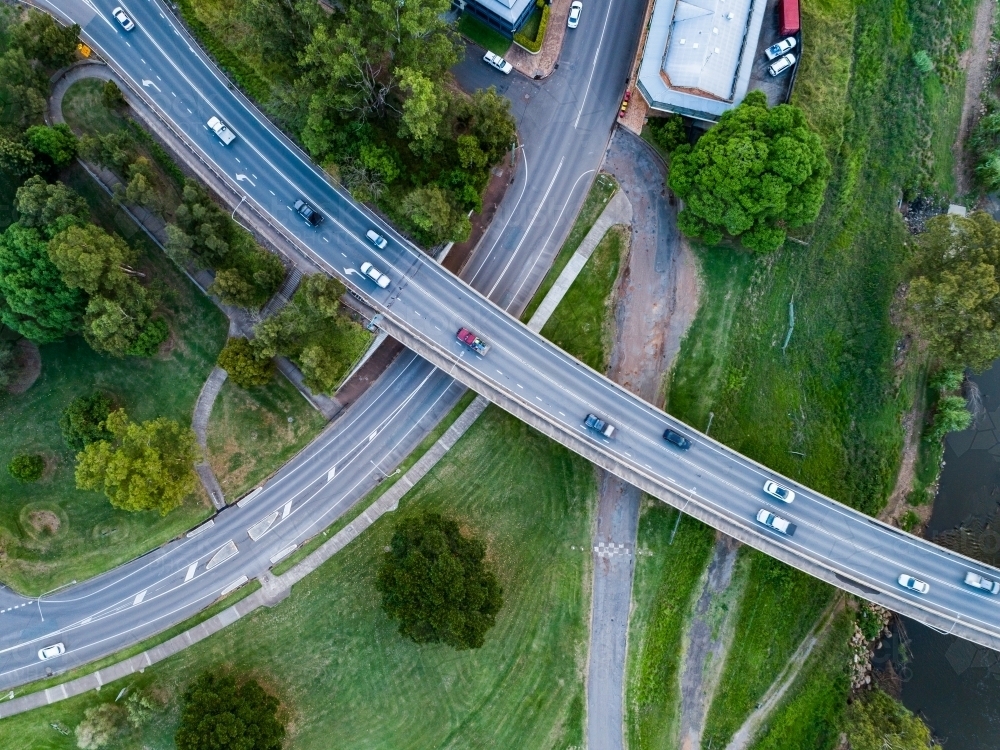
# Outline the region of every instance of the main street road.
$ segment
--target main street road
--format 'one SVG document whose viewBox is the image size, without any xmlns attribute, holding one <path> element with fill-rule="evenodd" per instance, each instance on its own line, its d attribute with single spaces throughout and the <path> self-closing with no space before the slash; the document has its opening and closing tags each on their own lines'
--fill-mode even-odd
<svg viewBox="0 0 1000 750">
<path fill-rule="evenodd" d="M 789 481 L 799 494 L 794 504 L 777 510 L 800 527 L 794 538 L 782 538 L 765 531 L 752 520 L 758 508 L 774 506 L 760 492 L 761 483 L 773 473 L 709 439 L 696 434 L 584 366 L 539 337 L 428 259 L 336 190 L 298 152 L 227 88 L 208 66 L 191 65 L 193 49 L 152 0 L 143 0 L 130 7 L 139 28 L 128 36 L 111 24 L 105 6 L 75 16 L 99 50 L 114 51 L 114 60 L 222 172 L 240 180 L 251 202 L 325 268 L 344 277 L 386 313 L 387 328 L 424 356 L 545 432 L 620 476 L 745 541 L 833 583 L 988 646 L 999 646 L 998 599 L 977 594 L 961 584 L 965 571 L 983 566 L 880 523 Z M 257 549 L 252 537 L 220 546 L 207 545 L 200 563 L 172 573 L 163 595 L 183 597 L 183 579 L 197 580 L 199 571 L 211 565 L 224 588 L 232 561 Z M 474 356 L 454 340 L 454 331 L 461 325 L 470 325 L 494 344 L 486 359 Z M 304 195 L 329 217 L 318 231 L 298 221 L 289 204 Z M 581 427 L 582 417 L 593 410 L 619 425 L 614 441 L 598 438 Z M 238 141 L 226 149 L 201 124 L 212 114 L 219 114 L 237 134 Z M 694 441 L 690 452 L 677 452 L 659 438 L 666 426 L 688 431 Z M 902 591 L 894 581 L 905 570 L 931 583 L 930 594 L 921 597 Z M 361 276 L 359 266 L 366 261 L 388 273 L 393 282 L 383 291 Z M 18 666 L 25 665 L 41 642 L 21 642 L 3 652 Z M 364 241 L 365 229 L 378 225 L 391 243 L 381 254 Z M 133 597 L 117 597 L 114 613 L 142 605 L 152 592 L 145 588 Z M 285 506 L 276 516 L 260 519 L 279 528 Z M 157 559 L 197 539 L 154 553 Z M 129 566 L 108 576 L 127 575 Z"/>
</svg>

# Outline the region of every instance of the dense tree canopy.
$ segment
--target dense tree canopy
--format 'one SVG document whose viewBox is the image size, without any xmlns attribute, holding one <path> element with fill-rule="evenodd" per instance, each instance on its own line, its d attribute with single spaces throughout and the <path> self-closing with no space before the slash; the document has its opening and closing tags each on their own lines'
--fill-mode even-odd
<svg viewBox="0 0 1000 750">
<path fill-rule="evenodd" d="M 935 746 L 927 726 L 900 703 L 879 689 L 875 689 L 854 701 L 848 709 L 846 725 L 847 737 L 852 750 L 885 750 L 889 748 L 896 750 L 929 750 Z"/>
<path fill-rule="evenodd" d="M 383 607 L 390 617 L 399 621 L 400 633 L 418 643 L 442 642 L 457 649 L 477 648 L 483 645 L 485 637 L 502 605 L 502 590 L 494 573 L 484 565 L 486 547 L 480 540 L 463 537 L 456 522 L 434 513 L 426 513 L 400 521 L 396 528 L 389 551 L 384 554 L 377 573 L 376 587 L 382 596 Z"/>
<path fill-rule="evenodd" d="M 114 438 L 90 443 L 77 455 L 76 482 L 78 489 L 104 491 L 114 507 L 130 511 L 155 510 L 164 515 L 180 505 L 195 489 L 197 480 L 193 469 L 196 453 L 194 433 L 188 428 L 162 417 L 139 424 L 130 420 L 124 411 L 119 409 L 108 416 L 103 426 Z"/>
<path fill-rule="evenodd" d="M 89 209 L 85 200 L 73 190 L 60 182 L 49 184 L 40 176 L 33 176 L 28 179 L 17 189 L 15 205 L 19 215 L 19 222 L 24 226 L 36 228 L 49 238 L 75 224 L 83 224 L 89 216 Z"/>
<path fill-rule="evenodd" d="M 798 227 L 814 221 L 821 207 L 830 170 L 819 136 L 810 129 L 801 110 L 784 104 L 768 109 L 764 92 L 752 91 L 740 106 L 724 114 L 717 125 L 710 130 L 693 146 L 681 144 L 671 157 L 670 187 L 686 204 L 678 219 L 681 230 L 689 236 L 702 238 L 708 244 L 719 243 L 725 234 L 739 238 L 746 247 L 761 252 L 774 251 L 784 243 L 787 227 Z"/>
<path fill-rule="evenodd" d="M 926 223 L 927 231 L 916 239 L 912 260 L 914 276 L 910 284 L 907 298 L 913 319 L 922 336 L 946 365 L 970 367 L 977 371 L 984 371 L 1000 353 L 1000 225 L 986 213 L 976 212 L 965 218 L 950 216 L 935 217 Z"/>
<path fill-rule="evenodd" d="M 274 371 L 274 366 L 271 359 L 261 354 L 245 337 L 230 338 L 218 357 L 217 364 L 227 372 L 229 378 L 237 385 L 243 388 L 265 385 L 271 381 Z"/>
<path fill-rule="evenodd" d="M 102 440 L 113 440 L 114 436 L 106 429 L 104 422 L 113 410 L 114 404 L 106 394 L 98 392 L 90 395 L 76 397 L 64 410 L 59 423 L 62 434 L 68 446 L 77 451 L 83 450 L 88 444 Z"/>
<path fill-rule="evenodd" d="M 279 701 L 269 694 L 253 679 L 244 679 L 238 682 L 232 675 L 216 671 L 209 671 L 200 675 L 185 691 L 180 723 L 175 736 L 176 750 L 282 750 L 286 730 L 278 715 Z"/>
</svg>

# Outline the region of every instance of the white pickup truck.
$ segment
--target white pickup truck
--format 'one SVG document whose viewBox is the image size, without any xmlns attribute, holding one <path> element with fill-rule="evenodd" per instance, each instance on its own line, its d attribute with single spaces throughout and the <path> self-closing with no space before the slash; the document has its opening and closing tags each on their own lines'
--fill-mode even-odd
<svg viewBox="0 0 1000 750">
<path fill-rule="evenodd" d="M 215 133 L 224 144 L 228 146 L 237 138 L 218 117 L 212 116 L 207 123 L 208 127 L 215 132 Z"/>
</svg>

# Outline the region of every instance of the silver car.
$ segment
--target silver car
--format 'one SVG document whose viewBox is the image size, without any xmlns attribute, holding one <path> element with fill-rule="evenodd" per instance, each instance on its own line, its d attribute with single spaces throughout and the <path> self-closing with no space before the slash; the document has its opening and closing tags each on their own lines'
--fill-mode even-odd
<svg viewBox="0 0 1000 750">
<path fill-rule="evenodd" d="M 44 661 L 59 656 L 65 653 L 65 647 L 63 643 L 60 642 L 43 648 L 38 652 L 38 659 Z"/>
<path fill-rule="evenodd" d="M 988 579 L 972 571 L 966 573 L 964 580 L 965 584 L 970 586 L 987 592 L 994 595 L 1000 592 L 1000 582 Z"/>
<path fill-rule="evenodd" d="M 774 61 L 768 68 L 768 71 L 771 76 L 776 76 L 789 69 L 796 63 L 796 58 L 793 54 L 789 53 Z"/>
<path fill-rule="evenodd" d="M 899 585 L 907 589 L 923 595 L 928 593 L 930 588 L 928 583 L 927 583 L 907 574 L 900 574 L 898 581 Z"/>
</svg>

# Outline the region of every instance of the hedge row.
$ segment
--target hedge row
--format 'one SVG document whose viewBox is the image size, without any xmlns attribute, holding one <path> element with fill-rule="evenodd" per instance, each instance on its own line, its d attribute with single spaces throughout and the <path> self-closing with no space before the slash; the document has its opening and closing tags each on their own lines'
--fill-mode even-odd
<svg viewBox="0 0 1000 750">
<path fill-rule="evenodd" d="M 544 40 L 550 13 L 551 6 L 543 0 L 537 0 L 536 7 L 541 8 L 541 19 L 534 39 L 529 38 L 524 33 L 519 33 L 514 36 L 514 41 L 520 46 L 532 53 L 538 53 L 541 49 Z"/>
</svg>

